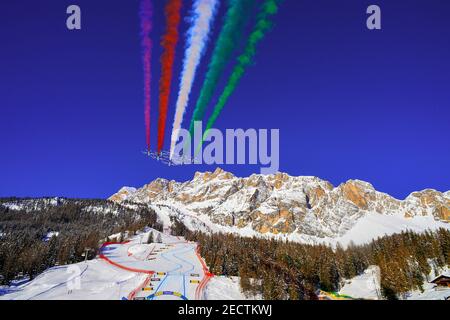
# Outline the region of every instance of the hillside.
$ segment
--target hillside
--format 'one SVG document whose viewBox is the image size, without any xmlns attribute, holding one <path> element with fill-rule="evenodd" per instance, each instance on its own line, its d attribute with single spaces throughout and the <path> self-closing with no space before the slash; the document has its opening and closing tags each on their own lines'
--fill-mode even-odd
<svg viewBox="0 0 450 320">
<path fill-rule="evenodd" d="M 147 204 L 159 214 L 161 220 L 168 222 L 170 216 L 175 216 L 184 222 L 192 230 L 231 232 L 246 236 L 264 236 L 289 239 L 298 242 L 357 243 L 365 243 L 379 236 L 396 233 L 405 230 L 423 231 L 427 229 L 449 228 L 450 214 L 450 191 L 443 193 L 430 189 L 414 192 L 403 200 L 399 200 L 385 193 L 379 192 L 369 183 L 358 180 L 350 180 L 336 187 L 324 180 L 314 177 L 293 177 L 283 173 L 272 175 L 253 175 L 247 178 L 240 178 L 218 168 L 215 172 L 197 173 L 191 181 L 181 182 L 158 179 L 138 189 L 125 187 L 109 198 L 113 202 Z"/>
</svg>

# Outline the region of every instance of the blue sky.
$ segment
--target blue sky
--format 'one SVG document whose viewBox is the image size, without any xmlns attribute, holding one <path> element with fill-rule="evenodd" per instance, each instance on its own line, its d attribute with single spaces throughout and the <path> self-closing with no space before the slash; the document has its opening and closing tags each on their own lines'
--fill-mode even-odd
<svg viewBox="0 0 450 320">
<path fill-rule="evenodd" d="M 338 184 L 350 179 L 368 180 L 379 190 L 403 198 L 413 191 L 428 188 L 450 190 L 450 110 L 450 52 L 448 15 L 450 2 L 442 1 L 285 0 L 275 20 L 275 27 L 259 47 L 255 65 L 250 68 L 216 124 L 216 128 L 280 128 L 280 170 L 293 175 L 314 175 Z M 143 108 L 143 79 L 140 53 L 138 1 L 79 0 L 75 1 L 28 1 L 19 0 L 0 3 L 0 36 L 3 42 L 0 52 L 0 133 L 1 141 L 0 174 L 0 196 L 61 196 L 90 198 L 107 197 L 123 185 L 140 186 L 158 177 L 180 180 L 190 179 L 196 171 L 215 170 L 209 166 L 168 167 L 144 157 L 141 152 L 145 147 Z M 213 36 L 197 77 L 188 111 L 189 119 L 203 79 L 214 43 L 223 21 L 225 5 L 223 0 Z M 82 31 L 70 32 L 65 27 L 66 7 L 74 2 L 82 8 Z M 382 8 L 382 31 L 370 31 L 365 27 L 366 7 L 375 3 Z M 184 39 L 178 45 L 168 124 L 171 129 L 184 45 Z M 159 63 L 160 47 L 156 46 L 153 59 L 152 118 L 157 118 L 157 82 L 160 71 Z M 157 43 L 164 29 L 163 1 L 156 2 L 153 38 Z M 240 177 L 259 172 L 260 166 L 223 166 Z M 193 2 L 184 1 L 183 16 L 187 15 Z M 156 144 L 156 120 L 151 134 Z M 188 23 L 183 21 L 181 32 L 187 31 Z"/>
</svg>

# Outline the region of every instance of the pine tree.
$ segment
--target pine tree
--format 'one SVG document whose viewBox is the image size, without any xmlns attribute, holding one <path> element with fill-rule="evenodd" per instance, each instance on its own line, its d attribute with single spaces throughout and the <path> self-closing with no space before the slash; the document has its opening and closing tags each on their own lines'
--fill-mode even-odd
<svg viewBox="0 0 450 320">
<path fill-rule="evenodd" d="M 150 244 L 154 242 L 154 237 L 153 232 L 152 230 L 149 234 L 147 242 L 147 244 Z"/>
</svg>

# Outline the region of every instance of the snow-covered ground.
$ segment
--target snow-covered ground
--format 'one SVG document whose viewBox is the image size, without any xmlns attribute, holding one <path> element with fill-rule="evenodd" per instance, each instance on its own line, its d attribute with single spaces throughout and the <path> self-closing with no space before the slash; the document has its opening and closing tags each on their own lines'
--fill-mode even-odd
<svg viewBox="0 0 450 320">
<path fill-rule="evenodd" d="M 208 215 L 195 213 L 190 211 L 176 203 L 171 203 L 169 205 L 165 204 L 149 205 L 158 214 L 158 218 L 167 226 L 171 225 L 170 217 L 173 216 L 179 219 L 191 230 L 198 230 L 203 232 L 230 233 L 245 237 L 254 237 L 283 240 L 309 244 L 327 244 L 333 246 L 339 244 L 345 247 L 352 243 L 357 245 L 369 243 L 376 238 L 409 230 L 414 232 L 421 233 L 427 230 L 436 230 L 440 228 L 450 229 L 450 224 L 445 222 L 435 220 L 431 215 L 425 216 L 416 216 L 408 218 L 400 214 L 381 214 L 374 212 L 361 217 L 344 235 L 336 237 L 319 237 L 302 234 L 295 232 L 288 234 L 278 234 L 268 233 L 262 234 L 249 227 L 240 228 L 236 226 L 225 226 L 212 222 Z"/>
<path fill-rule="evenodd" d="M 239 277 L 230 277 L 216 276 L 211 279 L 206 287 L 204 292 L 204 296 L 205 300 L 259 300 L 262 298 L 259 296 L 256 297 L 252 296 L 246 296 L 241 290 Z"/>
<path fill-rule="evenodd" d="M 54 299 L 63 300 L 104 300 L 145 299 L 149 300 L 164 299 L 200 299 L 209 297 L 203 291 L 208 279 L 202 262 L 196 252 L 196 244 L 187 242 L 182 238 L 161 234 L 162 243 L 146 244 L 150 231 L 136 236 L 129 242 L 124 244 L 109 244 L 104 246 L 101 251 L 101 255 L 94 260 L 65 266 L 55 267 L 47 270 L 30 282 L 17 286 L 2 288 L 0 299 L 7 300 L 33 300 L 37 299 L 50 300 Z M 223 297 L 216 293 L 215 298 L 226 299 L 229 294 L 225 292 Z M 153 230 L 154 239 L 158 237 L 158 232 Z"/>
<path fill-rule="evenodd" d="M 440 287 L 436 286 L 436 285 L 429 282 L 425 282 L 423 287 L 424 291 L 422 292 L 417 290 L 412 292 L 407 295 L 406 299 L 411 300 L 445 300 L 446 298 L 450 298 L 450 288 Z M 450 277 L 450 268 L 448 267 L 436 273 L 433 270 L 428 277 L 431 281 L 440 275 L 445 275 Z"/>
<path fill-rule="evenodd" d="M 347 280 L 339 292 L 339 294 L 348 296 L 359 299 L 368 299 L 373 300 L 381 298 L 380 279 L 380 275 L 378 267 L 375 266 L 371 266 L 362 274 L 350 280 Z M 423 286 L 423 292 L 417 290 L 406 294 L 403 298 L 410 300 L 443 300 L 448 297 L 450 297 L 450 288 L 438 287 L 436 285 L 426 281 Z M 428 279 L 432 280 L 438 275 L 450 275 L 450 268 L 446 268 L 440 271 L 437 275 L 433 272 L 428 276 Z"/>
<path fill-rule="evenodd" d="M 350 280 L 347 280 L 344 285 L 339 292 L 339 294 L 349 296 L 355 298 L 362 299 L 377 300 L 381 298 L 380 279 L 380 269 L 376 266 L 371 266 L 362 274 Z"/>
<path fill-rule="evenodd" d="M 10 293 L 0 296 L 0 299 L 7 300 L 99 300 L 121 299 L 121 297 L 131 291 L 141 282 L 141 275 L 134 273 L 127 272 L 112 266 L 99 259 L 96 259 L 91 261 L 60 267 L 51 268 L 40 275 L 32 281 L 21 286 L 9 288 Z"/>
<path fill-rule="evenodd" d="M 139 234 L 126 243 L 118 244 L 113 243 L 104 245 L 99 256 L 93 260 L 70 265 L 53 267 L 44 272 L 31 281 L 20 282 L 8 287 L 0 287 L 0 300 L 109 300 L 142 299 L 150 300 L 165 299 L 179 299 L 232 300 L 261 299 L 261 297 L 249 297 L 242 292 L 238 277 L 225 277 L 219 276 L 209 277 L 205 264 L 196 252 L 197 245 L 182 238 L 160 233 L 154 229 Z M 379 269 L 373 265 L 361 275 L 346 281 L 339 293 L 355 298 L 368 299 L 380 299 L 380 278 Z M 442 300 L 450 295 L 450 288 L 438 288 L 433 284 L 426 282 L 423 292 L 416 291 L 408 294 L 407 299 Z M 155 240 L 160 234 L 162 243 L 146 244 L 151 231 Z M 439 274 L 450 274 L 449 269 L 439 270 Z M 429 280 L 437 276 L 433 273 L 428 276 Z"/>
<path fill-rule="evenodd" d="M 450 296 L 450 288 L 447 288 L 437 287 L 433 284 L 427 283 L 424 286 L 424 290 L 423 292 L 417 291 L 410 293 L 407 297 L 408 300 L 444 300 L 449 298 Z"/>
<path fill-rule="evenodd" d="M 346 247 L 351 242 L 357 245 L 367 243 L 379 237 L 387 235 L 391 235 L 396 233 L 400 233 L 407 230 L 421 233 L 426 230 L 435 230 L 441 228 L 449 229 L 449 224 L 441 221 L 437 221 L 431 216 L 416 216 L 411 218 L 407 218 L 398 214 L 384 215 L 376 213 L 371 213 L 359 219 L 353 227 L 343 236 L 336 238 L 329 238 L 324 241 L 331 244 L 339 243 Z"/>
</svg>

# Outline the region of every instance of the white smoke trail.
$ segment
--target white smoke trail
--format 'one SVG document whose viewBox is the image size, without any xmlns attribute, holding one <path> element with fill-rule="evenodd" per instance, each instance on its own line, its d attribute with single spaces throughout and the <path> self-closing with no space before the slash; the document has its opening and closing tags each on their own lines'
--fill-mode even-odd
<svg viewBox="0 0 450 320">
<path fill-rule="evenodd" d="M 180 82 L 180 87 L 176 107 L 176 111 L 172 131 L 170 153 L 172 159 L 175 146 L 178 139 L 178 135 L 189 100 L 190 95 L 198 66 L 205 51 L 212 24 L 219 5 L 219 0 L 195 0 L 191 20 L 192 24 L 187 34 L 187 46 L 183 62 L 183 69 Z"/>
</svg>

